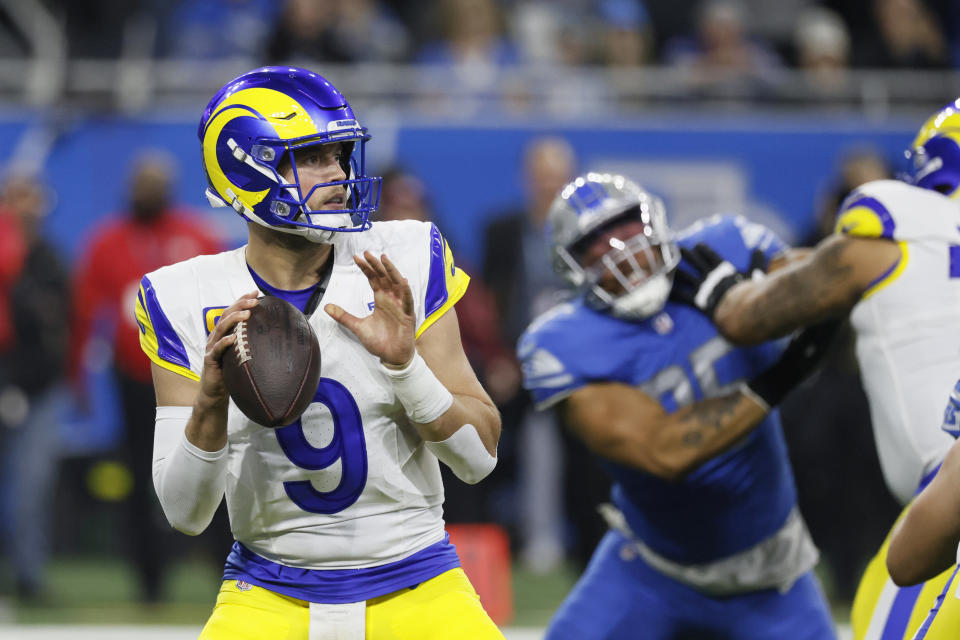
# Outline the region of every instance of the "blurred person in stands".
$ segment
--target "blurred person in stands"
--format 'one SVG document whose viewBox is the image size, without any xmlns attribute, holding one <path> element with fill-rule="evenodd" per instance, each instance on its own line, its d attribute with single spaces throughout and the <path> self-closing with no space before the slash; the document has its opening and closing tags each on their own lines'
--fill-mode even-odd
<svg viewBox="0 0 960 640">
<path fill-rule="evenodd" d="M 66 54 L 69 59 L 108 58 L 119 58 L 128 42 L 123 33 L 139 10 L 139 4 L 125 0 L 98 0 L 90 2 L 74 2 L 70 0 L 51 0 L 45 3 L 55 15 L 64 30 L 64 43 L 67 49 Z"/>
<path fill-rule="evenodd" d="M 509 17 L 512 36 L 525 64 L 535 72 L 503 78 L 503 89 L 507 99 L 504 107 L 514 112 L 546 113 L 563 117 L 587 114 L 592 116 L 609 111 L 617 105 L 609 98 L 610 88 L 608 79 L 598 74 L 583 73 L 574 68 L 571 73 L 563 67 L 579 67 L 596 62 L 596 51 L 600 46 L 594 29 L 593 8 L 581 7 L 581 3 L 574 0 L 561 5 L 537 0 L 515 4 Z"/>
<path fill-rule="evenodd" d="M 518 64 L 520 60 L 519 52 L 504 32 L 503 17 L 495 0 L 441 0 L 438 13 L 437 37 L 429 41 L 415 54 L 414 62 L 435 67 L 434 72 L 423 80 L 421 105 L 426 109 L 439 110 L 458 115 L 468 115 L 476 112 L 492 101 L 499 104 L 503 97 L 498 83 L 500 70 Z"/>
<path fill-rule="evenodd" d="M 602 0 L 597 7 L 602 27 L 599 36 L 601 43 L 601 60 L 604 66 L 611 69 L 627 69 L 643 66 L 651 62 L 654 34 L 650 18 L 643 3 L 638 0 Z"/>
<path fill-rule="evenodd" d="M 626 71 L 639 69 L 650 63 L 653 55 L 654 37 L 653 26 L 645 7 L 639 0 L 603 0 L 598 6 L 600 51 L 599 61 L 609 71 Z M 610 74 L 607 79 L 613 89 L 626 98 L 636 92 L 636 77 L 632 75 Z M 621 104 L 625 103 L 625 99 L 621 99 Z"/>
<path fill-rule="evenodd" d="M 748 15 L 741 4 L 735 0 L 705 0 L 700 6 L 697 14 L 696 33 L 691 37 L 675 38 L 665 46 L 664 62 L 687 74 L 697 90 L 712 95 L 742 98 L 761 95 L 776 84 L 782 65 L 780 58 L 769 45 L 750 37 Z"/>
<path fill-rule="evenodd" d="M 128 209 L 93 231 L 79 260 L 73 286 L 73 302 L 70 374 L 82 405 L 87 405 L 83 366 L 85 348 L 100 319 L 107 317 L 116 318 L 117 326 L 112 330 L 113 369 L 122 405 L 123 449 L 133 475 L 133 490 L 127 501 L 127 514 L 131 535 L 127 535 L 144 600 L 152 603 L 161 597 L 163 576 L 168 563 L 165 540 L 168 532 L 160 517 L 151 477 L 155 401 L 149 360 L 140 348 L 138 327 L 131 313 L 143 274 L 169 263 L 202 254 L 214 253 L 220 249 L 220 243 L 196 218 L 172 202 L 176 166 L 172 158 L 160 151 L 145 151 L 134 161 L 130 178 Z"/>
<path fill-rule="evenodd" d="M 855 189 L 841 205 L 834 234 L 817 245 L 806 258 L 758 281 L 736 277 L 733 267 L 714 254 L 707 245 L 695 247 L 700 274 L 686 283 L 692 303 L 713 319 L 723 336 L 737 344 L 753 344 L 786 335 L 800 327 L 847 315 L 857 336 L 856 348 L 863 384 L 869 403 L 876 447 L 887 487 L 908 511 L 914 497 L 933 479 L 953 439 L 941 429 L 943 400 L 954 386 L 960 366 L 960 252 L 960 212 L 957 204 L 960 188 L 960 98 L 929 117 L 906 152 L 910 165 L 902 180 L 874 180 Z M 889 544 L 885 543 L 867 566 L 853 603 L 852 619 L 854 638 L 911 639 L 950 578 L 949 570 L 919 586 L 901 590 L 891 580 L 885 563 Z"/>
<path fill-rule="evenodd" d="M 498 405 L 512 399 L 520 383 L 520 372 L 512 348 L 508 347 L 500 335 L 495 301 L 492 292 L 479 277 L 473 276 L 468 289 L 458 303 L 457 317 L 463 346 L 468 359 L 491 398 Z M 481 483 L 473 485 L 453 481 L 452 472 L 443 465 L 441 472 L 444 477 L 445 494 L 444 517 L 448 523 L 464 523 L 494 521 L 505 524 L 505 514 L 494 508 L 492 493 L 509 490 L 512 479 L 501 471 Z M 393 168 L 383 172 L 380 203 L 376 217 L 378 221 L 413 220 L 424 222 L 436 222 L 425 184 L 418 177 L 400 168 Z M 500 467 L 512 465 L 508 459 L 516 455 L 510 434 L 502 434 L 498 449 L 498 459 Z M 472 272 L 470 265 L 461 261 L 461 268 Z"/>
<path fill-rule="evenodd" d="M 821 7 L 812 7 L 801 12 L 796 23 L 794 34 L 794 50 L 797 66 L 801 70 L 807 90 L 818 100 L 842 98 L 848 83 L 851 41 L 846 25 L 837 13 Z"/>
<path fill-rule="evenodd" d="M 14 172 L 7 176 L 0 188 L 0 453 L 0 498 L 7 542 L 6 547 L 14 572 L 18 597 L 28 602 L 42 597 L 45 589 L 45 567 L 50 551 L 52 503 L 58 463 L 58 419 L 56 393 L 64 374 L 68 336 L 68 277 L 59 251 L 43 236 L 42 225 L 50 207 L 46 188 L 33 174 Z"/>
<path fill-rule="evenodd" d="M 681 251 L 710 239 L 742 273 L 781 269 L 798 257 L 768 229 L 736 216 L 712 216 L 675 234 L 668 225 L 661 199 L 621 175 L 588 173 L 565 185 L 550 209 L 548 229 L 553 267 L 578 294 L 535 319 L 518 343 L 525 385 L 538 407 L 555 407 L 614 481 L 610 501 L 601 510 L 610 526 L 586 570 L 554 616 L 545 635 L 548 640 L 673 640 L 691 638 L 825 640 L 835 637 L 830 612 L 813 571 L 819 556 L 796 504 L 796 493 L 776 408 L 785 395 L 811 372 L 833 336 L 833 323 L 800 333 L 789 346 L 778 340 L 743 349 L 726 342 L 705 315 L 668 298 L 682 270 Z"/>
<path fill-rule="evenodd" d="M 440 38 L 426 44 L 418 54 L 417 61 L 426 64 L 442 64 L 456 67 L 463 66 L 467 68 L 492 68 L 517 63 L 518 52 L 503 32 L 502 17 L 494 0 L 441 0 L 439 17 L 440 21 Z"/>
<path fill-rule="evenodd" d="M 521 561 L 534 571 L 547 571 L 556 567 L 564 558 L 571 541 L 567 540 L 568 517 L 572 519 L 574 557 L 584 565 L 604 530 L 596 511 L 596 503 L 605 498 L 609 484 L 602 473 L 593 473 L 595 465 L 590 456 L 582 455 L 582 446 L 561 429 L 552 410 L 536 412 L 517 381 L 514 388 L 505 390 L 500 406 L 507 432 L 515 432 L 517 440 L 516 470 L 519 493 L 517 504 Z M 577 166 L 574 150 L 566 140 L 558 137 L 540 137 L 529 142 L 523 153 L 522 180 L 527 200 L 519 207 L 496 216 L 484 231 L 483 279 L 493 292 L 500 321 L 500 332 L 507 344 L 514 345 L 531 320 L 569 295 L 563 281 L 542 258 L 549 252 L 549 242 L 544 232 L 549 207 L 559 189 L 573 177 Z"/>
<path fill-rule="evenodd" d="M 566 295 L 565 283 L 541 260 L 550 247 L 543 234 L 548 208 L 559 189 L 572 178 L 576 169 L 576 158 L 572 146 L 563 138 L 547 136 L 534 139 L 527 144 L 524 150 L 521 178 L 527 200 L 519 207 L 497 214 L 484 230 L 483 279 L 492 290 L 500 319 L 501 331 L 507 344 L 514 344 L 532 318 L 549 308 Z"/>
<path fill-rule="evenodd" d="M 280 17 L 269 39 L 266 54 L 267 61 L 272 64 L 307 60 L 340 63 L 373 62 L 399 62 L 408 54 L 409 36 L 404 25 L 377 0 L 286 0 Z"/>
<path fill-rule="evenodd" d="M 157 47 L 159 55 L 164 57 L 201 61 L 242 59 L 255 60 L 260 56 L 272 26 L 277 19 L 278 9 L 275 0 L 184 0 L 172 2 L 154 2 L 151 10 L 143 12 L 149 17 L 157 20 Z"/>
<path fill-rule="evenodd" d="M 951 66 L 945 33 L 932 12 L 921 0 L 874 0 L 872 14 L 876 27 L 873 37 L 866 41 L 859 62 L 860 66 L 908 69 L 945 69 Z"/>
</svg>

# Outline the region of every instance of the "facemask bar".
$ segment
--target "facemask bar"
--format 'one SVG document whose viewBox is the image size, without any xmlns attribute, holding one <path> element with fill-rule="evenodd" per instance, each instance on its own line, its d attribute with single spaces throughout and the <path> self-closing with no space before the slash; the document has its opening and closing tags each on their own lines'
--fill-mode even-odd
<svg viewBox="0 0 960 640">
<path fill-rule="evenodd" d="M 235 159 L 248 165 L 283 187 L 270 203 L 269 210 L 274 222 L 302 228 L 342 232 L 354 232 L 369 229 L 371 225 L 369 217 L 379 206 L 381 177 L 364 176 L 362 171 L 365 166 L 365 144 L 369 137 L 363 128 L 361 137 L 335 136 L 320 138 L 316 136 L 282 142 L 272 139 L 257 139 L 248 155 L 231 137 L 227 143 Z M 333 142 L 353 143 L 352 152 L 346 164 L 349 169 L 347 179 L 314 185 L 307 194 L 303 194 L 293 151 L 315 145 L 328 144 Z M 307 203 L 317 189 L 344 186 L 345 208 L 315 211 L 308 208 Z M 286 181 L 270 163 L 276 160 L 279 144 L 283 144 L 283 152 L 289 154 L 294 181 Z M 312 216 L 338 215 L 342 217 L 345 213 L 350 216 L 354 227 L 334 226 L 314 222 Z M 250 211 L 238 202 L 225 203 L 244 215 Z"/>
<path fill-rule="evenodd" d="M 594 265 L 582 270 L 584 277 L 584 284 L 590 288 L 590 294 L 606 306 L 612 306 L 616 299 L 637 290 L 656 277 L 672 273 L 679 263 L 680 255 L 675 245 L 670 240 L 653 246 L 645 234 L 639 233 L 624 241 L 617 240 L 620 246 L 612 246 Z M 612 294 L 597 284 L 607 272 L 611 273 L 624 290 L 622 294 L 616 295 Z M 637 254 L 643 254 L 646 258 L 647 264 L 654 268 L 649 270 L 643 267 L 637 259 Z"/>
<path fill-rule="evenodd" d="M 597 281 L 603 272 L 589 276 L 580 261 L 581 253 L 587 249 L 590 243 L 607 229 L 612 229 L 625 222 L 636 221 L 644 225 L 642 231 L 624 240 L 615 238 L 611 242 L 619 242 L 622 246 L 610 248 L 598 262 L 602 264 L 603 259 L 613 259 L 612 253 L 627 251 L 627 244 L 635 252 L 648 251 L 651 246 L 669 246 L 668 252 L 674 256 L 677 264 L 680 258 L 674 244 L 672 232 L 667 225 L 659 201 L 655 200 L 649 205 L 645 202 L 628 208 L 617 215 L 590 226 L 589 230 L 584 232 L 566 245 L 554 245 L 554 259 L 564 266 L 556 269 L 575 286 L 579 287 Z M 626 261 L 636 268 L 640 267 L 633 256 L 624 253 L 620 261 Z M 669 262 L 664 254 L 664 263 Z M 592 269 L 601 268 L 595 264 Z M 653 256 L 648 255 L 648 261 Z"/>
<path fill-rule="evenodd" d="M 915 185 L 929 174 L 942 168 L 942 161 L 939 157 L 931 159 L 927 151 L 924 147 L 920 146 L 919 147 L 907 149 L 903 152 L 907 162 L 905 170 L 898 177 L 903 181 Z"/>
</svg>

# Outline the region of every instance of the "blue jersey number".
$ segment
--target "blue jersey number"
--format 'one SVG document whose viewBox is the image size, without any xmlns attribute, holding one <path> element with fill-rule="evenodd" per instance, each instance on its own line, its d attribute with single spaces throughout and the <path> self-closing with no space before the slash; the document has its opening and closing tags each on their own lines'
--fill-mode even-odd
<svg viewBox="0 0 960 640">
<path fill-rule="evenodd" d="M 339 512 L 353 504 L 360 496 L 366 483 L 368 464 L 360 412 L 356 402 L 347 389 L 337 381 L 321 377 L 313 402 L 326 406 L 330 411 L 333 422 L 333 435 L 329 444 L 321 448 L 314 447 L 307 441 L 301 420 L 276 430 L 277 438 L 286 456 L 299 467 L 313 471 L 326 469 L 340 460 L 341 478 L 337 487 L 330 492 L 317 491 L 309 480 L 283 482 L 286 493 L 297 506 L 308 512 L 326 514 Z"/>
<path fill-rule="evenodd" d="M 662 370 L 654 377 L 640 386 L 644 392 L 656 399 L 672 410 L 692 404 L 695 400 L 694 379 L 704 397 L 712 397 L 720 395 L 733 388 L 738 384 L 736 380 L 726 385 L 720 384 L 716 369 L 717 363 L 735 348 L 721 337 L 716 336 L 695 349 L 689 356 L 689 366 L 693 373 L 692 378 L 686 368 L 680 365 L 672 365 Z"/>
</svg>

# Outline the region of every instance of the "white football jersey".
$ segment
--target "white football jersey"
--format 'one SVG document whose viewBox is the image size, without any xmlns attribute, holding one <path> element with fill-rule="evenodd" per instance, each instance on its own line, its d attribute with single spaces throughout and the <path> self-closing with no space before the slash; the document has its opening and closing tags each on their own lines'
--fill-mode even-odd
<svg viewBox="0 0 960 640">
<path fill-rule="evenodd" d="M 324 304 L 335 303 L 359 318 L 372 313 L 374 297 L 367 280 L 352 259 L 366 250 L 388 256 L 409 281 L 415 301 L 419 336 L 463 295 L 469 278 L 453 264 L 452 254 L 437 229 L 427 222 L 378 222 L 365 232 L 335 234 L 332 275 L 318 308 L 309 320 L 320 342 L 321 380 L 315 399 L 298 422 L 280 429 L 265 428 L 250 421 L 231 400 L 228 419 L 228 462 L 226 497 L 234 537 L 249 549 L 270 561 L 299 568 L 338 569 L 372 567 L 399 560 L 445 538 L 442 516 L 443 491 L 437 458 L 429 452 L 406 416 L 376 358 L 367 351 L 350 331 L 340 326 L 323 311 Z M 143 278 L 137 311 L 142 346 L 154 363 L 198 381 L 207 337 L 224 308 L 257 287 L 245 260 L 245 247 L 217 255 L 202 256 L 156 270 Z"/>
<path fill-rule="evenodd" d="M 837 233 L 853 236 L 886 238 L 898 242 L 902 255 L 898 263 L 874 283 L 854 308 L 850 317 L 857 336 L 856 348 L 863 383 L 869 402 L 878 453 L 888 487 L 903 504 L 911 500 L 922 478 L 937 465 L 953 441 L 940 427 L 944 404 L 960 373 L 960 205 L 938 193 L 892 180 L 870 182 L 856 190 L 844 203 L 837 224 Z"/>
</svg>

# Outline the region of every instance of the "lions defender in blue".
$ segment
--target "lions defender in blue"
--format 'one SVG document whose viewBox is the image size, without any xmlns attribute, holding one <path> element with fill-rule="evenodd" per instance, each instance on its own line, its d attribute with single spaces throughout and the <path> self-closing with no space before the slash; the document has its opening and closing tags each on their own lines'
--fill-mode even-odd
<svg viewBox="0 0 960 640">
<path fill-rule="evenodd" d="M 787 260 L 787 248 L 768 230 L 739 218 L 717 217 L 698 223 L 675 238 L 667 226 L 662 202 L 625 177 L 590 173 L 564 187 L 548 214 L 555 269 L 583 293 L 572 302 L 562 304 L 533 322 L 519 342 L 525 381 L 540 408 L 559 403 L 567 425 L 599 456 L 614 480 L 612 503 L 602 509 L 612 528 L 598 547 L 586 571 L 554 617 L 546 636 L 548 640 L 636 639 L 819 640 L 835 638 L 827 605 L 811 571 L 819 556 L 797 508 L 794 484 L 776 410 L 770 409 L 813 368 L 828 341 L 828 327 L 814 327 L 796 337 L 786 349 L 774 342 L 738 349 L 721 337 L 706 316 L 690 306 L 668 301 L 675 271 L 681 266 L 681 249 L 705 241 L 745 275 L 769 262 L 772 269 Z"/>
</svg>

